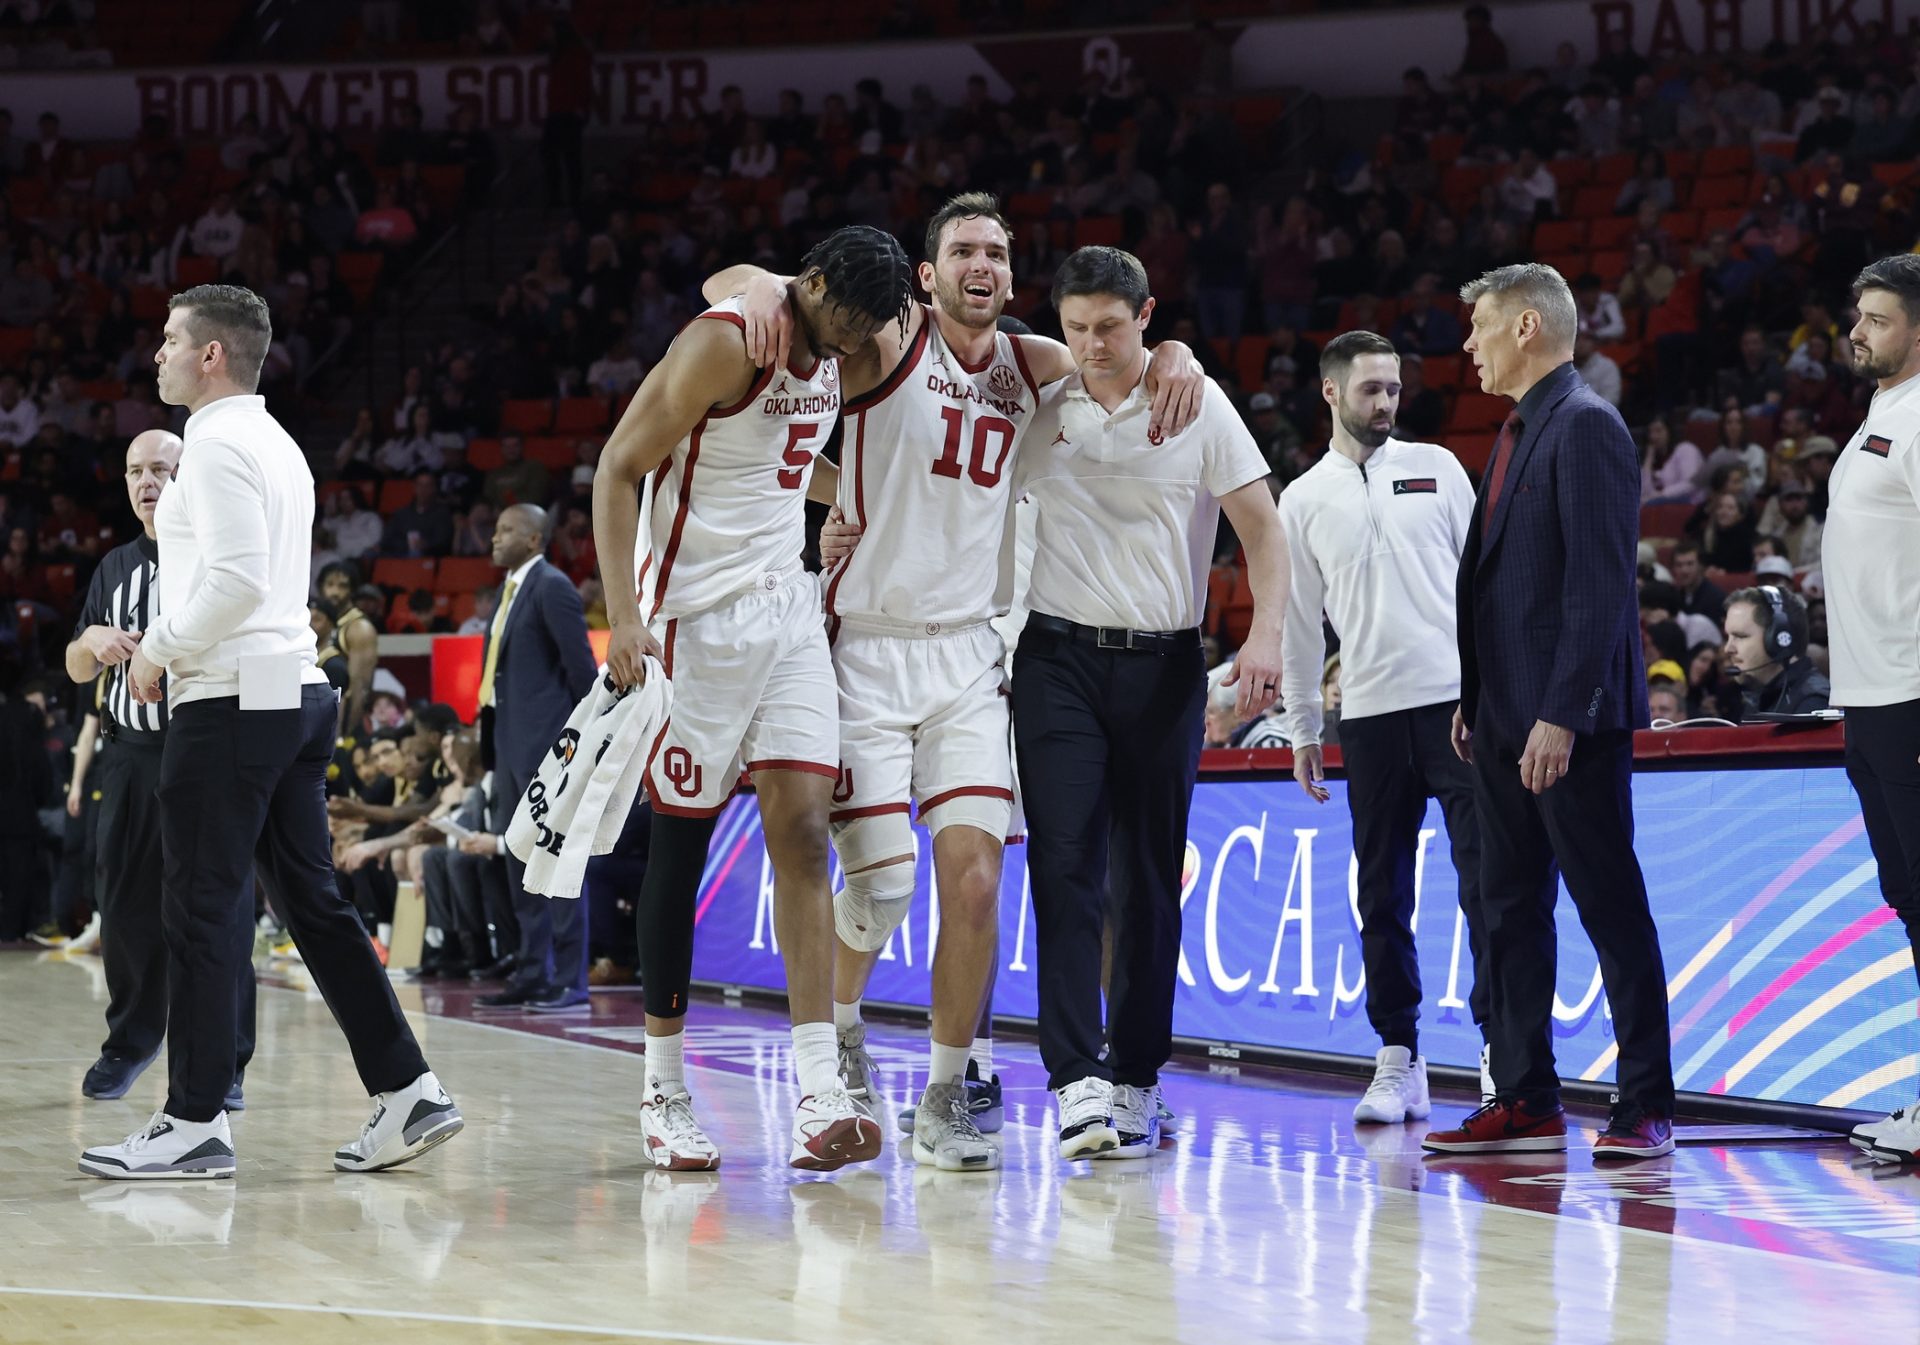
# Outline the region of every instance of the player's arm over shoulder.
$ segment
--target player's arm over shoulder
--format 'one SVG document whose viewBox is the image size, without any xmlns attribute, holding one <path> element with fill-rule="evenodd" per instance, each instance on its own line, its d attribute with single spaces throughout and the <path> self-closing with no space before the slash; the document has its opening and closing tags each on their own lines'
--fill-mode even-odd
<svg viewBox="0 0 1920 1345">
<path fill-rule="evenodd" d="M 917 302 L 910 305 L 907 321 L 903 323 L 888 321 L 854 354 L 841 361 L 842 395 L 848 400 L 856 399 L 876 389 L 892 375 L 906 355 L 922 325 L 930 320 L 925 304 Z"/>
<path fill-rule="evenodd" d="M 602 468 L 635 485 L 670 455 L 672 451 L 712 410 L 737 403 L 753 386 L 757 371 L 747 356 L 742 330 L 732 322 L 696 318 L 680 333 L 659 363 L 650 371 L 609 438 L 602 456 Z"/>
</svg>

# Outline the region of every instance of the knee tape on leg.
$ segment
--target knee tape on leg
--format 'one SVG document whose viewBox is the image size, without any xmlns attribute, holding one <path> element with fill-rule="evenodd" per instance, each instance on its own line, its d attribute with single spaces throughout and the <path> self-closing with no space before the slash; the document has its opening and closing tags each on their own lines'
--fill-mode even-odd
<svg viewBox="0 0 1920 1345">
<path fill-rule="evenodd" d="M 848 875 L 844 888 L 834 898 L 835 931 L 847 946 L 861 952 L 879 951 L 906 917 L 913 893 L 915 866 L 911 863 L 897 863 Z"/>
</svg>

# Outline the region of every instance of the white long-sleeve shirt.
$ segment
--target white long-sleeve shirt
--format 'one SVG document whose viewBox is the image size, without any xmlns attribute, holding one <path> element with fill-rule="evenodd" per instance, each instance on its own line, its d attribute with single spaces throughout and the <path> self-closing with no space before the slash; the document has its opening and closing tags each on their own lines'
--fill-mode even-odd
<svg viewBox="0 0 1920 1345">
<path fill-rule="evenodd" d="M 1341 639 L 1342 719 L 1348 720 L 1458 700 L 1461 688 L 1456 626 L 1456 578 L 1474 504 L 1474 491 L 1459 461 L 1442 446 L 1389 439 L 1363 466 L 1332 451 L 1283 491 L 1279 506 L 1292 564 L 1288 614 L 1284 627 L 1282 696 L 1289 740 L 1297 746 L 1319 744 L 1324 723 L 1320 685 L 1325 655 L 1322 610 Z"/>
<path fill-rule="evenodd" d="M 239 658 L 252 655 L 294 655 L 302 662 L 301 682 L 325 684 L 306 607 L 315 496 L 311 474 L 299 447 L 267 411 L 260 395 L 227 397 L 204 406 L 187 419 L 180 465 L 173 485 L 162 495 L 154 520 L 159 550 L 160 613 L 142 638 L 142 653 L 167 670 L 170 710 L 190 701 L 239 695 Z"/>
<path fill-rule="evenodd" d="M 1839 707 L 1880 706 L 1920 700 L 1920 376 L 1874 395 L 1866 418 L 1837 460 L 1829 480 L 1829 509 L 1821 539 L 1820 556 L 1827 606 L 1832 704 Z"/>
</svg>

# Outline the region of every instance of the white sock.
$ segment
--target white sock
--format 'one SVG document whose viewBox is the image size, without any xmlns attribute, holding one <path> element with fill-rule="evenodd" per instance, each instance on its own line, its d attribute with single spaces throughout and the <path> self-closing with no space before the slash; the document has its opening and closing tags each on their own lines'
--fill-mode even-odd
<svg viewBox="0 0 1920 1345">
<path fill-rule="evenodd" d="M 833 1023 L 803 1023 L 791 1027 L 795 1076 L 803 1097 L 817 1096 L 843 1087 L 838 1068 L 838 1047 Z"/>
<path fill-rule="evenodd" d="M 931 1060 L 929 1076 L 929 1086 L 944 1082 L 957 1084 L 963 1081 L 969 1057 L 969 1047 L 946 1046 L 936 1041 L 931 1043 Z"/>
<path fill-rule="evenodd" d="M 844 1004 L 836 1000 L 833 1007 L 834 1015 L 834 1026 L 837 1033 L 844 1035 L 862 1024 L 861 1005 L 859 1001 L 849 1004 Z"/>
<path fill-rule="evenodd" d="M 969 1057 L 975 1066 L 982 1082 L 990 1082 L 993 1076 L 993 1038 L 976 1036 L 973 1040 L 969 1053 Z"/>
<path fill-rule="evenodd" d="M 647 1092 L 672 1094 L 684 1090 L 684 1030 L 670 1035 L 656 1036 L 649 1032 L 645 1037 L 645 1069 Z"/>
</svg>

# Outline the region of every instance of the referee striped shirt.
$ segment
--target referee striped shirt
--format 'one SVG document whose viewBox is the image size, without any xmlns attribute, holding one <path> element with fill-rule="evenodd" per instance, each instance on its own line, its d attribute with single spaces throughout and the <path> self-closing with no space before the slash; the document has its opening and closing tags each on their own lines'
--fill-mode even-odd
<svg viewBox="0 0 1920 1345">
<path fill-rule="evenodd" d="M 107 553 L 94 573 L 75 633 L 76 640 L 90 626 L 99 625 L 130 632 L 145 632 L 158 613 L 157 543 L 144 535 Z M 104 692 L 101 698 L 103 721 L 124 730 L 157 733 L 167 728 L 166 697 L 153 704 L 140 704 L 131 697 L 126 662 L 104 669 Z"/>
</svg>

